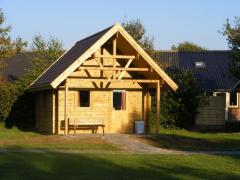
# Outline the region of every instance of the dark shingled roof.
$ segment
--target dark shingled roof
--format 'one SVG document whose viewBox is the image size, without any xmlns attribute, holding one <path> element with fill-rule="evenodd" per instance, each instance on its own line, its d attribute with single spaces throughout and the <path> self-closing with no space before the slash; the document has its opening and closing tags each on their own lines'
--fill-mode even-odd
<svg viewBox="0 0 240 180">
<path fill-rule="evenodd" d="M 112 26 L 110 27 L 105 29 L 95 34 L 83 39 L 79 41 L 68 51 L 59 59 L 45 72 L 32 84 L 30 88 L 31 88 L 44 85 L 49 84 L 55 79 L 62 73 L 73 63 L 86 51 L 97 41 L 110 29 L 112 28 Z"/>
<path fill-rule="evenodd" d="M 23 75 L 25 71 L 31 67 L 30 61 L 29 60 L 27 56 L 30 54 L 27 52 L 23 52 L 25 53 L 19 53 L 14 56 L 3 61 L 6 66 L 4 66 L 4 68 L 0 70 L 0 73 L 3 77 L 5 79 L 8 81 L 12 81 L 17 79 L 22 75 Z"/>
<path fill-rule="evenodd" d="M 229 62 L 231 61 L 230 55 L 230 51 L 209 51 L 189 52 L 167 51 L 160 51 L 155 54 L 153 58 L 159 63 L 163 63 L 167 66 L 169 66 L 169 69 L 174 68 L 189 70 L 194 70 L 196 78 L 199 80 L 202 90 L 207 91 L 230 90 L 232 90 L 237 82 L 237 80 L 230 77 L 228 70 L 229 66 Z M 201 68 L 195 68 L 195 62 L 205 62 L 205 67 Z"/>
</svg>

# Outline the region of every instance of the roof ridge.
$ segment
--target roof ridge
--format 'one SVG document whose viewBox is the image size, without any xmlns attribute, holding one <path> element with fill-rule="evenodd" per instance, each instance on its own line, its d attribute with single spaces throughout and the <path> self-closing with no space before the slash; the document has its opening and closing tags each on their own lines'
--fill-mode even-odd
<svg viewBox="0 0 240 180">
<path fill-rule="evenodd" d="M 208 50 L 194 51 L 183 51 L 179 50 L 181 51 L 177 50 L 157 50 L 154 52 L 158 53 L 163 52 L 169 52 L 176 53 L 180 52 L 195 53 L 203 53 L 206 52 L 204 53 L 209 52 L 230 52 L 234 50 Z"/>
</svg>

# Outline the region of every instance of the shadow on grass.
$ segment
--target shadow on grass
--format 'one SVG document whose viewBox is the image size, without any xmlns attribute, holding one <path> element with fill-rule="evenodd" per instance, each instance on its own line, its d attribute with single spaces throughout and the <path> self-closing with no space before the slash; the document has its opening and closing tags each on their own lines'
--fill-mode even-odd
<svg viewBox="0 0 240 180">
<path fill-rule="evenodd" d="M 240 149 L 240 140 L 228 138 L 229 139 L 217 139 L 211 138 L 213 139 L 208 139 L 192 137 L 185 136 L 172 134 L 161 134 L 157 136 L 152 136 L 154 135 L 139 137 L 143 140 L 146 140 L 148 144 L 149 143 L 155 146 L 163 148 L 175 150 L 196 151 L 205 151 L 203 150 L 212 151 L 239 151 Z"/>
<path fill-rule="evenodd" d="M 236 168 L 239 168 L 239 161 L 235 160 L 230 157 L 190 156 L 181 156 L 147 155 L 116 155 L 76 154 L 68 154 L 46 152 L 42 153 L 1 153 L 0 158 L 0 175 L 1 179 L 117 179 L 180 179 L 184 178 L 190 179 L 199 178 L 216 179 L 216 176 L 221 179 L 238 179 L 240 175 Z M 225 168 L 232 165 L 234 167 Z"/>
</svg>

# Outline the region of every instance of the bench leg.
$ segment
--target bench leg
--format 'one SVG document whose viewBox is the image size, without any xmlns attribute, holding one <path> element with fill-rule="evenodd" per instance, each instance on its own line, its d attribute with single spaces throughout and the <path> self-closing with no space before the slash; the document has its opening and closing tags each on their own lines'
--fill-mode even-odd
<svg viewBox="0 0 240 180">
<path fill-rule="evenodd" d="M 75 119 L 74 122 L 74 135 L 76 135 L 76 130 Z"/>
<path fill-rule="evenodd" d="M 104 128 L 104 126 L 102 126 L 103 136 L 105 135 Z"/>
<path fill-rule="evenodd" d="M 98 128 L 96 125 L 95 130 L 95 134 L 97 134 Z"/>
</svg>

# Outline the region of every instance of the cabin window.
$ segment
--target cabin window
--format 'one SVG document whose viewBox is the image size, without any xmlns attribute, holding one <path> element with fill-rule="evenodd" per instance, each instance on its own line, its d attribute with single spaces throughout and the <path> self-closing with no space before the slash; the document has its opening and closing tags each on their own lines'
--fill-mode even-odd
<svg viewBox="0 0 240 180">
<path fill-rule="evenodd" d="M 89 107 L 90 105 L 90 91 L 79 91 L 79 106 L 82 107 Z"/>
<path fill-rule="evenodd" d="M 230 97 L 229 100 L 230 98 L 229 104 L 230 102 L 230 107 L 238 107 L 238 93 L 236 92 L 230 92 Z"/>
<path fill-rule="evenodd" d="M 113 106 L 114 110 L 126 110 L 126 91 L 122 90 L 117 90 L 119 91 L 113 91 Z"/>
</svg>

